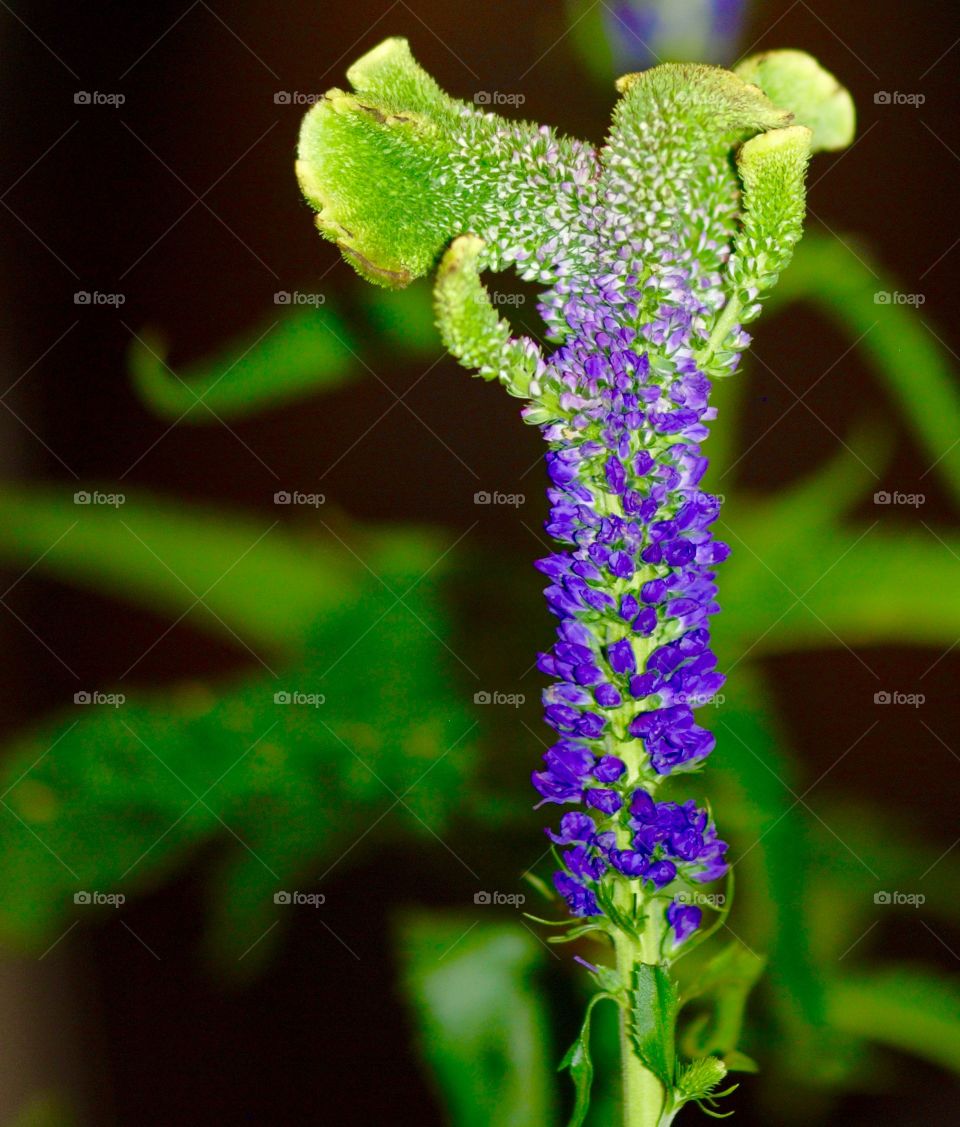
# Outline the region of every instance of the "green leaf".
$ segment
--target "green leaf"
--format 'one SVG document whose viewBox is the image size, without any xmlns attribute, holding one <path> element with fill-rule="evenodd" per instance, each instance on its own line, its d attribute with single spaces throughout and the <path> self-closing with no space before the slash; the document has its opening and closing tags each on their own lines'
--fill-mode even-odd
<svg viewBox="0 0 960 1127">
<path fill-rule="evenodd" d="M 685 1045 L 690 1055 L 696 1055 L 717 1053 L 725 1057 L 736 1049 L 741 1036 L 747 999 L 763 971 L 766 962 L 752 953 L 738 940 L 734 940 L 716 954 L 701 971 L 697 978 L 683 988 L 683 1001 L 707 998 L 711 1006 L 708 1020 L 697 1022 L 688 1035 Z"/>
<path fill-rule="evenodd" d="M 434 572 L 404 593 L 402 602 L 372 577 L 305 634 L 302 659 L 278 665 L 278 673 L 220 685 L 195 681 L 150 695 L 130 691 L 118 708 L 89 703 L 16 740 L 6 755 L 0 790 L 0 932 L 21 944 L 39 944 L 73 919 L 97 917 L 96 908 L 76 908 L 73 894 L 90 890 L 131 895 L 158 882 L 204 843 L 219 840 L 231 880 L 220 888 L 212 947 L 236 966 L 270 923 L 291 918 L 292 909 L 276 909 L 272 895 L 287 888 L 325 891 L 316 882 L 346 851 L 353 862 L 379 843 L 370 825 L 390 814 L 389 834 L 434 842 L 463 801 L 462 788 L 473 762 L 472 723 L 463 699 L 449 680 L 450 663 L 437 640 L 448 632 Z M 262 943 L 238 970 L 250 968 L 267 948 Z"/>
<path fill-rule="evenodd" d="M 575 1102 L 567 1127 L 582 1127 L 589 1110 L 594 1070 L 590 1050 L 590 1040 L 592 1012 L 597 1003 L 612 996 L 605 993 L 600 993 L 593 996 L 587 1005 L 583 1024 L 577 1038 L 568 1050 L 558 1067 L 558 1071 L 569 1070 L 575 1089 Z"/>
<path fill-rule="evenodd" d="M 718 810 L 723 805 L 725 830 L 732 838 L 731 858 L 738 866 L 738 907 L 734 938 L 740 937 L 755 950 L 768 954 L 777 1042 L 786 1054 L 788 1049 L 811 1073 L 829 1064 L 831 1045 L 826 1026 L 824 977 L 813 952 L 805 920 L 811 874 L 809 820 L 790 792 L 799 786 L 794 766 L 783 750 L 786 742 L 775 725 L 772 708 L 755 671 L 742 663 L 725 687 L 726 701 L 714 725 L 719 745 L 711 761 L 710 777 Z M 731 1003 L 725 1015 L 730 1020 L 724 1030 L 733 1028 L 734 1007 Z M 703 1051 L 697 1043 L 686 1047 L 691 1055 Z M 727 644 L 722 629 L 717 634 Z"/>
<path fill-rule="evenodd" d="M 900 965 L 842 978 L 832 983 L 828 994 L 830 1021 L 843 1033 L 862 1038 L 923 1059 L 955 1073 L 960 1073 L 960 993 L 955 982 L 930 970 L 907 965 Z"/>
<path fill-rule="evenodd" d="M 543 951 L 532 935 L 519 926 L 475 920 L 467 916 L 436 912 L 407 915 L 395 927 L 403 989 L 415 1019 L 418 1050 L 432 1075 L 446 1110 L 445 1120 L 459 1127 L 524 1127 L 553 1121 L 553 1080 L 550 1065 L 550 1032 L 543 997 L 535 982 L 543 962 Z"/>
<path fill-rule="evenodd" d="M 654 1074 L 668 1091 L 673 1087 L 676 1067 L 675 1030 L 679 1000 L 677 986 L 664 966 L 641 963 L 634 969 L 633 980 L 629 993 L 629 1027 L 630 1039 L 639 1058 L 647 1069 Z"/>
<path fill-rule="evenodd" d="M 750 56 L 733 69 L 740 78 L 759 87 L 775 105 L 790 111 L 796 124 L 807 127 L 812 131 L 812 151 L 843 149 L 852 143 L 855 131 L 855 107 L 850 93 L 810 55 L 796 50 L 774 50 Z"/>
<path fill-rule="evenodd" d="M 960 497 L 960 444 L 955 443 L 960 417 L 960 388 L 945 347 L 939 340 L 935 328 L 923 322 L 913 306 L 898 303 L 891 298 L 898 288 L 896 280 L 881 270 L 862 247 L 854 247 L 834 236 L 811 231 L 800 244 L 791 265 L 770 297 L 769 308 L 782 308 L 797 300 L 808 302 L 850 336 L 884 382 L 898 410 L 925 447 L 931 466 Z"/>
<path fill-rule="evenodd" d="M 290 646 L 302 640 L 305 625 L 355 598 L 372 578 L 343 543 L 346 538 L 356 539 L 358 553 L 374 573 L 412 583 L 441 557 L 445 548 L 437 536 L 423 531 L 350 532 L 334 513 L 324 510 L 326 527 L 337 526 L 339 539 L 325 530 L 322 538 L 287 530 L 278 521 L 289 507 L 255 518 L 138 492 L 126 494 L 122 506 L 78 505 L 69 486 L 19 486 L 6 482 L 0 491 L 0 562 L 19 571 L 26 569 L 144 607 L 175 620 L 184 615 L 191 626 L 232 640 L 246 653 L 258 644 Z"/>
<path fill-rule="evenodd" d="M 333 390 L 356 378 L 359 369 L 349 331 L 337 312 L 325 305 L 287 311 L 286 305 L 279 305 L 277 315 L 244 340 L 230 343 L 215 356 L 207 357 L 179 372 L 168 364 L 165 346 L 154 333 L 145 332 L 133 338 L 128 364 L 138 394 L 156 415 L 173 422 L 203 425 L 241 418 L 267 407 L 277 406 L 317 391 Z"/>
<path fill-rule="evenodd" d="M 755 1060 L 739 1050 L 734 1050 L 724 1055 L 723 1061 L 728 1071 L 738 1071 L 755 1074 L 760 1071 L 758 1063 Z"/>
</svg>

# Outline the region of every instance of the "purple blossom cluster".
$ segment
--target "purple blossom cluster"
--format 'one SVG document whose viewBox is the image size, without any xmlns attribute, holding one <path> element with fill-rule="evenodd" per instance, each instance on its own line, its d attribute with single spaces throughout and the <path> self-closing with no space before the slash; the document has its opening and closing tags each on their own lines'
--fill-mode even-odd
<svg viewBox="0 0 960 1127">
<path fill-rule="evenodd" d="M 565 419 L 541 427 L 550 448 L 546 456 L 551 510 L 545 529 L 562 547 L 536 565 L 551 581 L 545 592 L 550 610 L 560 619 L 555 645 L 537 660 L 540 670 L 555 680 L 544 692 L 545 719 L 559 735 L 532 780 L 544 802 L 580 804 L 582 810 L 562 816 L 560 834 L 547 831 L 556 844 L 570 845 L 554 883 L 575 916 L 598 916 L 615 879 L 638 879 L 651 894 L 681 892 L 690 881 L 710 881 L 726 873 L 725 845 L 696 803 L 656 803 L 650 795 L 664 776 L 697 769 L 714 748 L 714 736 L 695 721 L 693 709 L 715 695 L 724 680 L 710 646 L 709 616 L 718 610 L 714 569 L 730 552 L 711 532 L 721 501 L 698 487 L 708 464 L 699 447 L 715 412 L 708 404 L 710 381 L 697 365 L 692 344 L 708 312 L 707 281 L 671 261 L 668 251 L 654 283 L 620 271 L 594 280 L 586 290 L 561 281 L 550 296 L 551 314 L 570 330 L 547 364 Z M 674 899 L 665 913 L 678 943 L 700 924 L 700 909 Z M 645 321 L 650 285 L 655 285 L 656 313 Z"/>
</svg>

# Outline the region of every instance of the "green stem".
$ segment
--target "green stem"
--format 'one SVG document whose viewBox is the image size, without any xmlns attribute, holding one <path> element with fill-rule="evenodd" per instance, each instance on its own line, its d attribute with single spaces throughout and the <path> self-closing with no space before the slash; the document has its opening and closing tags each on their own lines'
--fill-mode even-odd
<svg viewBox="0 0 960 1127">
<path fill-rule="evenodd" d="M 623 1107 L 623 1127 L 658 1127 L 664 1105 L 665 1094 L 661 1083 L 641 1062 L 635 1051 L 630 1037 L 628 1011 L 623 1009 L 620 1018 L 620 1039 Z M 649 917 L 639 940 L 620 932 L 616 937 L 617 970 L 623 983 L 631 983 L 634 966 L 639 962 L 654 963 L 659 961 L 659 936 L 653 926 L 653 917 Z"/>
<path fill-rule="evenodd" d="M 741 315 L 743 307 L 742 302 L 733 294 L 728 300 L 721 313 L 709 338 L 706 346 L 697 357 L 698 364 L 702 366 L 710 363 L 717 351 L 724 342 Z"/>
</svg>

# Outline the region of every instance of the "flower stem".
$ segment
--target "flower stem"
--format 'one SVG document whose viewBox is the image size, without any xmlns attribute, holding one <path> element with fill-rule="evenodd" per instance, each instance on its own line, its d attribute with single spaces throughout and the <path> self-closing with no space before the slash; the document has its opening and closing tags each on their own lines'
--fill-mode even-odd
<svg viewBox="0 0 960 1127">
<path fill-rule="evenodd" d="M 620 1015 L 620 1033 L 623 1115 L 623 1127 L 656 1127 L 660 1121 L 665 1095 L 662 1085 L 655 1075 L 646 1069 L 635 1052 L 629 1032 L 629 1013 L 625 1008 Z M 644 930 L 638 940 L 620 931 L 616 938 L 617 969 L 623 983 L 632 983 L 633 969 L 638 962 L 655 963 L 659 961 L 659 937 L 654 930 L 652 917 L 648 917 Z"/>
</svg>

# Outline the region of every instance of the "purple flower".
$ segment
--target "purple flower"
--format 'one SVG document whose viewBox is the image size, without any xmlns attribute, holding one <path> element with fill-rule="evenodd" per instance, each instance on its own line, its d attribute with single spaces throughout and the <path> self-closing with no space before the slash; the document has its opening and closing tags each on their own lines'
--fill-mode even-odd
<svg viewBox="0 0 960 1127">
<path fill-rule="evenodd" d="M 678 945 L 682 943 L 692 935 L 700 925 L 702 917 L 702 910 L 698 907 L 682 903 L 675 899 L 668 907 L 666 911 L 667 920 L 675 935 L 674 944 Z"/>
<path fill-rule="evenodd" d="M 565 872 L 559 871 L 554 873 L 554 883 L 557 890 L 566 900 L 572 914 L 581 917 L 594 916 L 602 914 L 594 893 L 578 882 Z"/>
<path fill-rule="evenodd" d="M 715 413 L 709 404 L 710 381 L 698 365 L 697 355 L 722 295 L 718 281 L 727 254 L 717 242 L 702 243 L 694 258 L 675 234 L 665 237 L 651 262 L 621 235 L 636 220 L 619 215 L 616 201 L 586 215 L 588 230 L 596 232 L 593 272 L 582 262 L 558 264 L 555 286 L 543 296 L 542 311 L 561 343 L 546 360 L 548 379 L 556 389 L 559 416 L 540 426 L 546 442 L 550 513 L 545 527 L 557 549 L 536 565 L 547 578 L 546 603 L 558 620 L 556 642 L 538 658 L 538 668 L 553 682 L 544 693 L 545 719 L 563 736 L 545 755 L 545 769 L 534 773 L 533 782 L 544 802 L 581 804 L 582 822 L 566 814 L 552 840 L 573 847 L 564 860 L 568 881 L 557 885 L 576 915 L 597 908 L 597 890 L 623 878 L 662 888 L 677 880 L 708 882 L 726 873 L 725 845 L 696 804 L 659 803 L 652 797 L 663 777 L 697 768 L 714 748 L 714 735 L 696 722 L 693 712 L 723 684 L 710 644 L 709 619 L 718 609 L 714 568 L 729 550 L 712 536 L 721 502 L 699 488 L 708 464 L 700 448 Z M 602 817 L 611 828 L 597 834 Z M 732 369 L 736 353 L 721 363 Z"/>
</svg>

